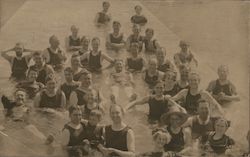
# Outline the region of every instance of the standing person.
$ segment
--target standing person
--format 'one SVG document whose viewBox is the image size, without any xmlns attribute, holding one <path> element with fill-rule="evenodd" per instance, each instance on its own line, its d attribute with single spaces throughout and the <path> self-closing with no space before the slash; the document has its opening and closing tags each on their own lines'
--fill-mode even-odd
<svg viewBox="0 0 250 157">
<path fill-rule="evenodd" d="M 105 133 L 104 138 L 105 136 L 105 142 L 104 146 L 100 145 L 98 147 L 105 157 L 118 157 L 116 156 L 123 157 L 131 157 L 135 156 L 135 139 L 133 130 L 127 125 L 123 122 L 124 112 L 123 108 L 121 106 L 117 105 L 111 105 L 110 108 L 110 115 L 112 122 L 112 124 L 105 127 Z"/>
<path fill-rule="evenodd" d="M 146 63 L 142 56 L 140 55 L 139 54 L 139 44 L 137 43 L 132 43 L 131 46 L 131 56 L 127 57 L 125 65 L 127 71 L 132 72 L 130 73 L 142 72 L 146 65 Z"/>
<path fill-rule="evenodd" d="M 79 86 L 79 84 L 73 80 L 73 71 L 71 67 L 68 67 L 64 69 L 65 84 L 64 82 L 60 87 L 60 89 L 64 92 L 66 99 L 66 107 L 67 109 L 70 105 L 69 101 L 71 93 L 76 90 Z"/>
<path fill-rule="evenodd" d="M 25 49 L 23 44 L 21 43 L 16 43 L 15 47 L 8 50 L 4 51 L 1 52 L 1 56 L 9 62 L 11 66 L 11 74 L 10 79 L 14 80 L 15 81 L 20 81 L 25 80 L 26 76 L 26 73 L 28 69 L 28 65 L 30 60 L 31 60 L 33 52 L 34 52 L 33 50 Z M 12 56 L 7 53 L 12 51 L 14 51 L 16 56 Z M 31 54 L 23 56 L 24 51 L 25 52 L 31 52 Z"/>
<path fill-rule="evenodd" d="M 174 61 L 177 68 L 180 69 L 178 68 L 182 65 L 190 66 L 191 68 L 193 64 L 194 65 L 197 66 L 198 64 L 198 63 L 194 56 L 189 48 L 190 45 L 185 41 L 180 41 L 179 45 L 181 49 L 181 51 L 180 52 L 175 54 L 174 57 Z"/>
<path fill-rule="evenodd" d="M 182 100 L 184 100 L 182 106 L 187 110 L 188 114 L 193 115 L 197 115 L 198 101 L 199 99 L 203 99 L 207 101 L 210 105 L 210 110 L 213 112 L 210 114 L 217 114 L 214 112 L 216 108 L 218 113 L 219 112 L 220 115 L 224 115 L 224 112 L 219 103 L 206 91 L 200 89 L 199 86 L 200 82 L 200 78 L 199 74 L 193 72 L 189 74 L 189 87 L 190 88 L 181 90 L 180 92 L 173 97 L 173 100 L 177 101 Z"/>
<path fill-rule="evenodd" d="M 53 76 L 46 78 L 46 89 L 37 94 L 36 98 L 35 96 L 34 105 L 35 107 L 39 108 L 48 109 L 46 108 L 53 109 L 57 109 L 61 110 L 65 108 L 66 106 L 66 98 L 64 93 L 56 88 L 56 80 Z"/>
<path fill-rule="evenodd" d="M 100 12 L 98 12 L 95 18 L 95 23 L 97 27 L 99 27 L 103 25 L 108 25 L 106 24 L 110 23 L 111 19 L 111 15 L 112 14 L 108 13 L 108 11 L 110 7 L 110 3 L 106 1 L 105 0 L 102 4 L 103 10 Z"/>
<path fill-rule="evenodd" d="M 44 50 L 44 55 L 46 63 L 52 66 L 55 71 L 59 72 L 63 69 L 64 65 L 64 64 L 66 60 L 67 59 L 65 54 L 59 47 L 60 43 L 58 37 L 54 35 L 52 35 L 49 39 L 49 41 L 50 47 Z"/>
<path fill-rule="evenodd" d="M 140 5 L 136 5 L 134 9 L 135 9 L 135 13 L 137 13 L 131 17 L 131 21 L 133 24 L 137 24 L 143 26 L 148 22 L 147 18 L 143 15 L 141 14 L 142 10 L 142 7 Z"/>
<path fill-rule="evenodd" d="M 17 88 L 21 88 L 26 90 L 28 98 L 31 99 L 33 99 L 39 91 L 40 92 L 44 87 L 45 86 L 41 83 L 36 81 L 38 74 L 38 72 L 34 69 L 30 69 L 28 70 L 27 79 L 25 81 L 21 82 L 19 82 L 16 86 Z"/>
<path fill-rule="evenodd" d="M 90 52 L 84 54 L 81 58 L 81 60 L 86 60 L 87 63 L 88 61 L 87 70 L 91 72 L 96 72 L 100 73 L 101 72 L 103 67 L 102 64 L 103 60 L 105 60 L 110 63 L 112 64 L 114 62 L 113 59 L 106 55 L 99 49 L 100 47 L 100 39 L 98 37 L 94 37 L 91 42 L 92 46 L 92 50 L 90 50 Z"/>
<path fill-rule="evenodd" d="M 164 73 L 159 71 L 158 69 L 157 71 L 157 60 L 155 59 L 150 59 L 148 62 L 148 66 L 145 70 L 142 75 L 143 79 L 147 85 L 148 85 L 149 89 L 153 89 L 157 82 L 163 80 L 164 76 Z"/>
<path fill-rule="evenodd" d="M 119 21 L 113 21 L 113 33 L 108 34 L 106 42 L 106 48 L 111 50 L 115 50 L 113 51 L 117 52 L 123 48 L 125 47 L 125 42 L 123 33 L 120 32 L 121 25 Z"/>
<path fill-rule="evenodd" d="M 132 43 L 136 43 L 139 44 L 139 52 L 141 52 L 143 47 L 143 38 L 144 40 L 143 36 L 140 35 L 141 31 L 141 30 L 140 26 L 135 24 L 136 25 L 133 25 L 132 29 L 132 33 L 127 39 L 126 44 L 126 48 L 128 52 L 131 52 L 131 45 Z"/>
<path fill-rule="evenodd" d="M 188 116 L 186 113 L 180 111 L 180 109 L 176 107 L 173 107 L 169 112 L 162 115 L 161 120 L 166 126 L 164 126 L 164 127 L 169 134 L 171 135 L 171 139 L 169 143 L 164 146 L 165 151 L 168 152 L 173 152 L 179 154 L 184 154 L 189 152 L 191 148 L 191 135 L 190 130 L 189 130 L 186 128 L 182 128 L 181 125 L 187 120 Z"/>
<path fill-rule="evenodd" d="M 165 48 L 161 47 L 160 48 L 156 50 L 156 54 L 157 64 L 158 62 L 157 68 L 159 71 L 166 72 L 166 71 L 171 69 L 174 70 L 174 66 L 166 57 L 166 52 Z"/>
<path fill-rule="evenodd" d="M 81 49 L 81 41 L 79 35 L 78 37 L 79 28 L 78 28 L 74 25 L 72 25 L 71 28 L 71 35 L 67 37 L 65 43 L 66 41 L 66 47 L 67 51 L 77 51 Z"/>
<path fill-rule="evenodd" d="M 207 90 L 207 91 L 211 93 L 216 100 L 220 103 L 222 103 L 222 104 L 226 102 L 239 101 L 240 99 L 236 91 L 236 89 L 232 82 L 229 80 L 228 79 L 229 70 L 227 66 L 225 65 L 220 65 L 218 68 L 217 73 L 219 78 L 216 80 L 210 82 L 208 87 Z"/>
<path fill-rule="evenodd" d="M 151 28 L 147 28 L 145 32 L 145 38 L 144 36 L 143 42 L 145 47 L 144 51 L 145 51 L 144 53 L 147 60 L 152 57 L 155 57 L 156 55 L 156 54 L 157 49 L 160 49 L 160 46 L 157 40 L 153 38 L 154 36 L 154 30 Z"/>
<path fill-rule="evenodd" d="M 43 53 L 37 52 L 36 51 L 33 55 L 33 59 L 35 64 L 29 67 L 29 69 L 33 69 L 37 71 L 38 73 L 38 75 L 36 81 L 41 83 L 44 84 L 46 79 L 49 75 L 53 75 L 54 74 L 54 70 L 53 70 L 52 66 L 45 63 L 45 59 L 42 54 Z"/>
</svg>

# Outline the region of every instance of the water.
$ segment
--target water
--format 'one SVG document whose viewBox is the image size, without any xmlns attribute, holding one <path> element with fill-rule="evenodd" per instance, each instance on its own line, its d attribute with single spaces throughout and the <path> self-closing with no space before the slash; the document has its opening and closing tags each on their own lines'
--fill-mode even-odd
<svg viewBox="0 0 250 157">
<path fill-rule="evenodd" d="M 197 1 L 190 3 L 182 1 L 142 1 L 146 8 L 144 8 L 144 14 L 150 19 L 148 25 L 150 27 L 155 28 L 155 34 L 161 45 L 166 47 L 168 55 L 171 61 L 174 53 L 178 51 L 178 42 L 180 38 L 191 41 L 192 48 L 196 53 L 201 63 L 199 70 L 202 76 L 202 87 L 206 87 L 209 81 L 216 78 L 215 70 L 222 59 L 231 68 L 230 78 L 235 84 L 242 98 L 240 102 L 227 107 L 227 116 L 232 122 L 232 126 L 227 133 L 235 138 L 239 148 L 246 149 L 246 142 L 245 138 L 248 124 L 248 88 L 244 87 L 248 83 L 247 76 L 246 37 L 243 13 L 245 11 L 241 3 L 231 2 L 222 2 L 216 3 L 213 1 L 210 3 L 203 1 Z M 27 1 L 6 24 L 1 30 L 0 43 L 1 49 L 6 49 L 13 46 L 16 41 L 24 41 L 26 48 L 39 49 L 45 49 L 48 45 L 48 39 L 50 35 L 56 34 L 61 41 L 62 49 L 64 46 L 64 38 L 69 35 L 69 27 L 74 24 L 80 27 L 80 33 L 91 37 L 96 36 L 101 37 L 103 49 L 106 33 L 101 29 L 96 29 L 93 24 L 93 20 L 96 12 L 100 10 L 101 6 L 101 1 L 54 1 L 45 0 L 41 1 Z M 1 136 L 0 142 L 4 144 L 0 149 L 0 156 L 33 155 L 39 153 L 43 156 L 61 156 L 63 153 L 56 144 L 54 148 L 45 146 L 42 140 L 26 131 L 24 126 L 12 127 L 10 123 L 5 132 L 9 135 L 9 137 Z M 146 120 L 147 105 L 146 107 L 137 107 L 137 111 L 131 111 L 126 115 L 125 120 L 135 131 L 136 145 L 137 152 L 143 152 L 153 150 L 153 145 L 150 130 Z M 122 30 L 126 36 L 130 33 L 131 24 L 127 21 L 134 13 L 133 6 L 138 3 L 131 1 L 127 2 L 121 1 L 111 1 L 111 13 L 113 16 L 113 20 L 120 20 L 122 25 Z M 58 132 L 67 120 L 67 115 L 64 120 L 53 116 L 53 120 L 48 122 L 47 117 L 34 113 L 32 116 L 32 123 L 36 125 L 38 129 L 47 135 L 51 132 Z M 0 61 L 2 75 L 0 81 L 1 91 L 10 94 L 14 86 L 10 82 L 6 82 L 10 71 L 9 65 L 2 58 Z M 109 87 L 105 82 L 108 72 L 104 72 L 102 76 L 98 76 L 95 86 L 100 87 L 104 94 L 105 98 L 109 99 Z M 137 87 L 135 90 L 139 94 L 139 98 L 146 94 L 140 76 L 136 76 Z M 122 97 L 119 101 L 123 105 L 127 103 L 126 97 Z M 107 114 L 103 122 L 110 122 Z M 242 134 L 239 134 L 237 128 L 242 128 Z M 107 110 L 110 102 L 107 99 L 106 108 Z M 147 7 L 153 14 L 153 15 L 147 10 Z M 173 30 L 178 36 L 171 32 Z M 167 27 L 171 27 L 171 31 Z"/>
</svg>

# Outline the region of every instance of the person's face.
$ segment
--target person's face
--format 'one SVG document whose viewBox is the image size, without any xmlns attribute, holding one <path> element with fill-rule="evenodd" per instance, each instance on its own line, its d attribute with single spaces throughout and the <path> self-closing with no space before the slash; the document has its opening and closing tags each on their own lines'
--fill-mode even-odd
<svg viewBox="0 0 250 157">
<path fill-rule="evenodd" d="M 79 30 L 78 28 L 74 27 L 71 28 L 72 35 L 77 35 Z"/>
<path fill-rule="evenodd" d="M 36 65 L 43 65 L 44 61 L 43 57 L 41 56 L 36 56 L 33 58 Z"/>
<path fill-rule="evenodd" d="M 227 129 L 227 127 L 224 121 L 218 121 L 215 125 L 215 132 L 221 134 L 225 134 L 225 133 Z"/>
<path fill-rule="evenodd" d="M 15 48 L 15 52 L 17 57 L 21 57 L 23 53 L 23 47 L 20 45 L 16 45 Z"/>
<path fill-rule="evenodd" d="M 222 68 L 218 69 L 218 75 L 221 80 L 226 80 L 228 75 L 228 70 L 225 68 Z"/>
<path fill-rule="evenodd" d="M 17 103 L 23 103 L 25 101 L 26 97 L 26 96 L 25 92 L 21 91 L 19 91 L 15 93 L 15 99 Z"/>
<path fill-rule="evenodd" d="M 122 62 L 118 62 L 115 64 L 115 68 L 116 72 L 121 72 L 123 68 L 123 66 Z"/>
<path fill-rule="evenodd" d="M 80 58 L 78 57 L 73 57 L 71 60 L 71 66 L 74 67 L 80 67 L 81 65 Z"/>
<path fill-rule="evenodd" d="M 147 31 L 146 30 L 145 35 L 147 39 L 151 39 L 153 36 L 153 31 L 149 30 L 150 31 Z"/>
<path fill-rule="evenodd" d="M 136 7 L 135 10 L 136 14 L 140 15 L 141 14 L 142 8 L 140 7 Z"/>
<path fill-rule="evenodd" d="M 97 95 L 94 91 L 90 91 L 92 92 L 89 92 L 87 96 L 87 100 L 88 104 L 93 104 L 95 101 L 97 97 Z"/>
<path fill-rule="evenodd" d="M 169 71 L 170 72 L 166 72 L 165 75 L 165 83 L 168 84 L 174 84 L 175 82 L 174 78 L 175 74 L 174 73 Z"/>
<path fill-rule="evenodd" d="M 193 75 L 191 76 L 190 76 L 189 80 L 189 84 L 190 88 L 194 88 L 192 89 L 198 88 L 200 81 L 198 77 L 199 76 Z"/>
<path fill-rule="evenodd" d="M 89 41 L 90 40 L 86 39 L 82 41 L 82 45 L 84 48 L 88 48 L 89 46 Z"/>
<path fill-rule="evenodd" d="M 112 107 L 110 111 L 110 115 L 111 119 L 114 123 L 120 123 L 122 120 L 123 114 L 120 107 L 116 106 L 114 107 Z"/>
<path fill-rule="evenodd" d="M 181 48 L 183 52 L 187 52 L 187 51 L 189 47 L 188 45 L 182 44 L 184 45 L 180 45 L 180 49 Z"/>
<path fill-rule="evenodd" d="M 82 85 L 84 85 L 84 87 L 89 87 L 92 83 L 92 79 L 91 75 L 87 74 L 89 75 L 85 75 L 81 76 L 81 79 L 80 77 Z"/>
<path fill-rule="evenodd" d="M 155 94 L 157 95 L 161 95 L 163 92 L 164 87 L 162 83 L 158 83 L 155 87 L 154 91 L 155 89 Z"/>
<path fill-rule="evenodd" d="M 148 70 L 153 71 L 157 70 L 157 63 L 154 61 L 150 61 L 148 64 Z"/>
<path fill-rule="evenodd" d="M 104 11 L 108 11 L 108 10 L 110 6 L 110 4 L 106 3 L 102 5 L 104 6 L 103 7 Z"/>
<path fill-rule="evenodd" d="M 48 91 L 52 91 L 55 90 L 56 86 L 56 81 L 54 80 L 50 80 L 46 83 L 46 87 Z"/>
<path fill-rule="evenodd" d="M 188 70 L 183 70 L 181 71 L 180 72 L 180 76 L 181 80 L 186 81 L 188 80 L 188 76 L 189 74 Z"/>
<path fill-rule="evenodd" d="M 155 142 L 158 148 L 160 148 L 164 146 L 167 142 L 167 138 L 159 135 L 155 140 Z"/>
<path fill-rule="evenodd" d="M 79 110 L 74 110 L 71 114 L 70 116 L 71 122 L 75 124 L 79 124 L 81 121 L 82 116 L 82 112 Z"/>
<path fill-rule="evenodd" d="M 209 104 L 206 102 L 202 102 L 201 104 L 200 102 L 198 109 L 198 113 L 201 118 L 206 119 L 209 115 Z"/>
<path fill-rule="evenodd" d="M 36 80 L 38 76 L 38 73 L 35 71 L 30 71 L 28 77 L 29 81 L 33 81 L 32 82 Z"/>
<path fill-rule="evenodd" d="M 72 73 L 68 71 L 64 71 L 64 75 L 65 79 L 67 82 L 71 82 L 73 79 L 73 74 Z"/>
<path fill-rule="evenodd" d="M 89 118 L 89 122 L 90 124 L 95 126 L 96 125 L 98 124 L 100 120 L 99 119 L 97 115 L 92 115 L 90 114 Z"/>
<path fill-rule="evenodd" d="M 178 128 L 179 127 L 181 122 L 181 118 L 180 117 L 176 115 L 172 115 L 171 117 L 170 115 L 170 125 L 174 128 Z"/>
<path fill-rule="evenodd" d="M 56 37 L 54 37 L 52 38 L 50 43 L 52 47 L 57 47 L 55 48 L 59 47 L 60 43 L 58 38 Z"/>
<path fill-rule="evenodd" d="M 92 42 L 92 46 L 93 50 L 98 50 L 99 48 L 100 42 L 97 40 L 93 40 Z"/>
<path fill-rule="evenodd" d="M 119 32 L 121 26 L 119 25 L 121 24 L 116 23 L 114 25 L 113 23 L 113 28 L 114 32 Z"/>
<path fill-rule="evenodd" d="M 164 52 L 158 51 L 156 55 L 158 63 L 160 64 L 164 62 L 165 57 L 163 53 Z"/>
</svg>

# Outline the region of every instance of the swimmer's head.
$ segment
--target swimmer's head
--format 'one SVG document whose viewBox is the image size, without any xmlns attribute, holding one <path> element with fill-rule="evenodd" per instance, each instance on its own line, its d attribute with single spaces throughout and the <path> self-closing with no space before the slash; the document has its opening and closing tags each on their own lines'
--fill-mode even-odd
<svg viewBox="0 0 250 157">
<path fill-rule="evenodd" d="M 38 71 L 34 68 L 29 68 L 28 73 L 27 71 L 27 76 L 28 80 L 32 82 L 36 81 L 36 80 L 38 76 Z"/>
<path fill-rule="evenodd" d="M 190 46 L 188 42 L 181 40 L 179 44 L 179 45 L 182 50 L 182 51 L 186 52 L 188 50 L 189 46 Z"/>
<path fill-rule="evenodd" d="M 219 78 L 219 79 L 223 80 L 227 80 L 227 77 L 229 73 L 229 69 L 227 65 L 220 65 L 217 70 L 217 71 Z"/>
<path fill-rule="evenodd" d="M 114 123 L 118 123 L 122 122 L 123 117 L 125 113 L 125 112 L 122 106 L 118 105 L 114 104 L 116 105 L 111 105 L 109 111 L 110 111 L 110 115 L 111 119 L 113 122 Z"/>
<path fill-rule="evenodd" d="M 64 75 L 66 82 L 72 82 L 73 78 L 73 69 L 70 67 L 66 67 L 64 70 Z"/>
<path fill-rule="evenodd" d="M 24 49 L 24 45 L 23 44 L 19 42 L 20 43 L 16 43 L 14 50 L 16 54 L 17 57 L 22 57 L 22 56 Z"/>
<path fill-rule="evenodd" d="M 99 109 L 95 109 L 91 111 L 89 117 L 89 123 L 92 125 L 97 125 L 102 119 L 103 114 L 102 111 L 98 110 Z"/>
<path fill-rule="evenodd" d="M 75 124 L 79 124 L 81 122 L 82 116 L 82 112 L 80 107 L 78 106 L 70 106 L 68 110 L 69 112 L 69 116 L 71 120 L 72 123 Z"/>
<path fill-rule="evenodd" d="M 198 105 L 198 109 L 197 109 L 199 117 L 203 120 L 206 120 L 210 114 L 210 107 L 209 102 L 205 101 L 207 100 L 201 99 L 197 101 Z"/>
<path fill-rule="evenodd" d="M 42 66 L 44 64 L 45 60 L 44 55 L 43 57 L 42 52 L 35 52 L 33 55 L 33 59 L 35 63 L 35 65 L 40 66 Z"/>
<path fill-rule="evenodd" d="M 189 72 L 189 84 L 190 88 L 196 89 L 197 88 L 198 88 L 200 81 L 200 75 L 199 74 L 195 72 L 191 72 L 190 74 Z"/>
<path fill-rule="evenodd" d="M 123 60 L 116 60 L 115 63 L 115 68 L 116 72 L 121 72 L 123 68 L 123 63 L 124 65 Z"/>
<path fill-rule="evenodd" d="M 230 121 L 227 120 L 223 118 L 220 118 L 216 120 L 215 125 L 215 132 L 222 135 L 225 134 L 225 133 L 230 126 Z"/>
<path fill-rule="evenodd" d="M 114 32 L 119 32 L 119 31 L 121 27 L 121 25 L 119 21 L 114 21 L 113 24 L 113 28 Z"/>
<path fill-rule="evenodd" d="M 92 104 L 98 101 L 99 97 L 99 94 L 96 90 L 92 89 L 88 92 L 87 91 L 86 97 L 88 104 Z"/>
<path fill-rule="evenodd" d="M 148 70 L 153 71 L 157 70 L 157 60 L 155 58 L 151 58 L 150 60 L 149 58 L 148 65 Z"/>
<path fill-rule="evenodd" d="M 162 95 L 163 94 L 164 86 L 164 82 L 162 81 L 158 81 L 155 86 L 154 89 L 156 95 Z"/>
<path fill-rule="evenodd" d="M 164 62 L 166 54 L 166 49 L 162 47 L 156 50 L 156 56 L 158 64 L 162 64 Z"/>
<path fill-rule="evenodd" d="M 56 88 L 57 81 L 54 75 L 52 75 L 54 74 L 50 75 L 46 78 L 45 82 L 46 88 L 48 91 L 54 91 Z"/>
<path fill-rule="evenodd" d="M 83 36 L 81 39 L 81 44 L 83 47 L 88 49 L 90 41 L 90 40 L 87 36 Z"/>
<path fill-rule="evenodd" d="M 79 81 L 81 82 L 81 86 L 87 87 L 87 88 L 91 86 L 92 82 L 92 74 L 85 70 L 84 69 L 81 73 L 81 75 Z"/>
<path fill-rule="evenodd" d="M 110 3 L 108 1 L 104 1 L 103 4 L 103 10 L 107 12 L 110 6 Z"/>
<path fill-rule="evenodd" d="M 164 147 L 164 145 L 168 144 L 171 140 L 171 136 L 168 132 L 162 131 L 158 131 L 153 134 L 153 139 L 156 145 L 156 147 L 160 148 Z"/>
<path fill-rule="evenodd" d="M 81 67 L 81 65 L 80 56 L 78 55 L 72 55 L 71 60 L 71 66 L 74 67 Z"/>
<path fill-rule="evenodd" d="M 132 32 L 135 34 L 139 34 L 141 31 L 141 29 L 139 25 L 135 24 L 134 24 L 132 28 Z"/>
<path fill-rule="evenodd" d="M 152 38 L 154 34 L 154 30 L 151 28 L 147 28 L 145 32 L 145 36 L 147 39 L 151 39 Z"/>
<path fill-rule="evenodd" d="M 49 38 L 49 42 L 51 46 L 51 47 L 56 48 L 58 48 L 60 44 L 59 38 L 58 40 L 57 36 L 53 35 Z"/>
<path fill-rule="evenodd" d="M 23 104 L 26 99 L 27 94 L 25 90 L 21 88 L 18 88 L 14 93 L 14 95 L 16 103 L 21 104 Z"/>
<path fill-rule="evenodd" d="M 100 38 L 96 37 L 94 37 L 91 42 L 92 46 L 92 48 L 94 51 L 98 51 L 100 44 Z"/>
<path fill-rule="evenodd" d="M 78 28 L 74 25 L 72 25 L 71 28 L 72 35 L 73 35 L 77 36 L 79 29 L 80 28 Z"/>
<path fill-rule="evenodd" d="M 142 7 L 140 5 L 136 5 L 135 8 L 134 8 L 137 15 L 140 15 L 142 11 Z"/>
<path fill-rule="evenodd" d="M 165 83 L 168 84 L 172 84 L 176 82 L 177 78 L 177 72 L 173 70 L 169 69 L 171 70 L 167 70 L 165 73 Z"/>
</svg>

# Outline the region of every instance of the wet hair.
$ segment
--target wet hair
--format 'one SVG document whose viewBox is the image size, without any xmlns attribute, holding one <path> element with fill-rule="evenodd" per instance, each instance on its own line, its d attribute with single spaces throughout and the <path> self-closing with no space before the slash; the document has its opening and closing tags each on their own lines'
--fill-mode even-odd
<svg viewBox="0 0 250 157">
<path fill-rule="evenodd" d="M 79 106 L 73 105 L 68 108 L 69 114 L 70 115 L 76 110 L 81 111 L 81 108 Z"/>
<path fill-rule="evenodd" d="M 66 67 L 64 70 L 64 72 L 68 72 L 72 74 L 73 74 L 73 69 L 70 67 Z"/>
<path fill-rule="evenodd" d="M 90 42 L 97 41 L 98 41 L 100 45 L 100 41 L 101 42 L 99 37 L 95 37 L 91 39 L 93 40 Z"/>
<path fill-rule="evenodd" d="M 89 37 L 85 36 L 82 36 L 81 41 L 80 39 L 81 43 L 82 43 L 82 42 L 87 40 L 89 43 L 90 41 Z"/>
<path fill-rule="evenodd" d="M 139 5 L 137 5 L 133 8 L 135 9 L 139 7 L 141 9 L 143 8 Z"/>
<path fill-rule="evenodd" d="M 118 21 L 113 21 L 113 25 L 118 24 L 120 27 L 121 25 L 122 24 Z"/>
<path fill-rule="evenodd" d="M 146 33 L 150 31 L 153 33 L 151 34 L 154 34 L 154 30 L 151 28 L 147 28 L 145 31 Z"/>
<path fill-rule="evenodd" d="M 90 116 L 96 116 L 100 121 L 102 118 L 103 114 L 100 110 L 96 109 L 95 109 L 90 112 Z"/>
<path fill-rule="evenodd" d="M 188 77 L 189 77 L 190 80 L 191 76 L 196 76 L 200 82 L 201 77 L 200 79 L 200 75 L 196 72 L 190 72 Z"/>
<path fill-rule="evenodd" d="M 182 39 L 179 43 L 179 45 L 180 47 L 185 45 L 186 46 L 190 46 L 188 42 L 183 40 Z"/>
<path fill-rule="evenodd" d="M 107 4 L 110 6 L 110 3 L 107 1 L 105 1 L 102 3 L 103 7 L 106 3 Z"/>
<path fill-rule="evenodd" d="M 220 65 L 217 69 L 217 71 L 220 71 L 221 69 L 225 69 L 227 73 L 228 71 L 229 73 L 229 69 L 227 65 Z"/>
<path fill-rule="evenodd" d="M 51 37 L 50 35 L 49 42 L 50 43 L 51 43 L 53 39 L 53 38 L 57 38 L 56 35 L 52 35 Z"/>
<path fill-rule="evenodd" d="M 56 82 L 57 82 L 56 77 L 52 74 L 50 75 L 48 75 L 45 80 L 45 84 L 46 83 L 52 80 Z"/>
<path fill-rule="evenodd" d="M 116 107 L 120 108 L 121 111 L 124 116 L 125 113 L 124 108 L 120 105 L 116 104 L 112 104 L 109 109 L 110 114 L 112 109 L 112 108 Z"/>
<path fill-rule="evenodd" d="M 16 43 L 15 47 L 18 46 L 20 46 L 23 50 L 24 48 L 24 44 L 20 42 L 19 42 L 17 43 Z"/>
<path fill-rule="evenodd" d="M 78 28 L 74 25 L 73 25 L 69 28 L 72 30 L 73 29 L 77 29 L 78 31 Z"/>
<path fill-rule="evenodd" d="M 229 121 L 224 118 L 221 117 L 219 118 L 215 121 L 215 126 L 218 122 L 222 122 L 227 126 L 225 127 L 229 128 L 231 124 L 231 121 Z"/>
</svg>

